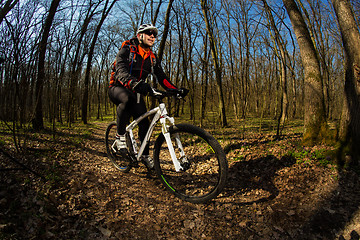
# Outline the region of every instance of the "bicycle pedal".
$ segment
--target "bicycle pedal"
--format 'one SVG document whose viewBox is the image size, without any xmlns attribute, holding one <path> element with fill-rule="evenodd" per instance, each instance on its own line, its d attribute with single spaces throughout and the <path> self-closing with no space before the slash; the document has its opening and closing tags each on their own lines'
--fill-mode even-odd
<svg viewBox="0 0 360 240">
<path fill-rule="evenodd" d="M 119 151 L 116 153 L 120 156 L 124 158 L 128 158 L 127 152 L 123 152 Z"/>
<path fill-rule="evenodd" d="M 127 157 L 130 161 L 130 165 L 135 168 L 138 168 L 139 166 L 137 159 L 128 152 L 127 153 L 126 157 L 127 155 Z"/>
<path fill-rule="evenodd" d="M 182 171 L 184 171 L 188 170 L 191 166 L 192 165 L 188 162 L 183 162 L 182 164 L 181 162 Z"/>
</svg>

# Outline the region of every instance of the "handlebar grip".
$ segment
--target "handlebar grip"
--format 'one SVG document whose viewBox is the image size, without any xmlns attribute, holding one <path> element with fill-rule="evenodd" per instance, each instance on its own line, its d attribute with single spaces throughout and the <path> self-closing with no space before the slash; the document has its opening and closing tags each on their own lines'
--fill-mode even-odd
<svg viewBox="0 0 360 240">
<path fill-rule="evenodd" d="M 181 92 L 180 89 L 169 89 L 166 91 L 162 91 L 155 88 L 152 88 L 152 91 L 150 95 L 157 98 L 161 99 L 165 97 L 175 97 L 179 99 L 182 99 L 184 97 Z"/>
</svg>

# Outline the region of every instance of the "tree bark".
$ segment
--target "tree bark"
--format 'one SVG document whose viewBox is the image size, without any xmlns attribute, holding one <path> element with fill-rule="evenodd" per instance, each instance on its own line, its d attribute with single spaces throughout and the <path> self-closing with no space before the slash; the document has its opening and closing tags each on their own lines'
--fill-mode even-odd
<svg viewBox="0 0 360 240">
<path fill-rule="evenodd" d="M 158 4 L 158 8 L 157 6 L 154 16 L 152 16 L 152 24 L 155 25 L 159 14 L 162 3 L 162 0 L 160 0 Z M 151 9 L 153 6 L 153 1 L 151 1 Z"/>
<path fill-rule="evenodd" d="M 345 98 L 344 103 L 339 136 L 342 143 L 340 148 L 339 155 L 340 153 L 339 160 L 343 163 L 345 163 L 346 155 L 351 155 L 350 162 L 347 162 L 348 164 L 359 165 L 360 161 L 360 83 L 360 34 L 356 24 L 355 18 L 352 9 L 351 4 L 349 0 L 331 0 L 338 20 L 345 52 Z"/>
<path fill-rule="evenodd" d="M 168 6 L 165 17 L 165 22 L 163 34 L 160 44 L 159 50 L 158 53 L 158 58 L 161 63 L 162 59 L 165 47 L 167 37 L 169 30 L 170 15 L 173 2 L 174 2 L 174 0 L 170 0 L 168 4 Z"/>
<path fill-rule="evenodd" d="M 87 124 L 88 112 L 89 92 L 90 73 L 95 46 L 101 27 L 112 8 L 117 1 L 118 0 L 113 0 L 113 1 L 109 7 L 110 8 L 107 8 L 109 0 L 107 0 L 105 4 L 103 12 L 102 17 L 95 31 L 90 48 L 88 56 L 87 66 L 85 75 L 84 86 L 84 93 L 82 101 L 82 120 L 84 124 Z"/>
<path fill-rule="evenodd" d="M 208 44 L 207 46 L 208 40 L 206 33 L 204 39 L 203 44 L 204 44 L 203 48 L 204 52 L 204 56 L 201 62 L 202 62 L 201 84 L 201 93 L 200 112 L 200 127 L 203 127 L 203 121 L 205 118 L 205 112 L 207 103 L 206 98 L 208 90 L 208 82 L 209 72 L 209 68 L 208 63 L 209 63 Z"/>
<path fill-rule="evenodd" d="M 0 24 L 1 24 L 3 20 L 6 16 L 9 11 L 11 11 L 11 9 L 20 1 L 18 0 L 7 0 L 3 7 L 1 8 L 0 9 Z"/>
<path fill-rule="evenodd" d="M 272 35 L 279 49 L 280 54 L 277 54 L 280 60 L 281 78 L 280 83 L 281 81 L 281 90 L 282 88 L 281 95 L 281 109 L 278 120 L 277 133 L 277 137 L 281 136 L 280 135 L 280 131 L 281 125 L 283 126 L 288 116 L 288 104 L 289 106 L 287 87 L 287 68 L 286 57 L 287 55 L 286 48 L 280 34 L 278 29 L 276 26 L 275 21 L 271 12 L 271 10 L 266 0 L 262 0 L 269 23 L 270 27 L 274 33 L 273 35 Z"/>
<path fill-rule="evenodd" d="M 230 9 L 232 6 L 233 8 L 232 3 L 230 3 L 226 5 L 227 29 L 227 37 L 229 50 L 230 76 L 230 80 L 234 87 L 232 91 L 231 92 L 231 96 L 233 103 L 233 109 L 236 121 L 237 120 L 239 120 L 237 103 L 236 88 L 235 89 L 236 83 L 236 76 L 234 64 L 234 52 L 232 40 L 231 24 L 230 13 Z"/>
<path fill-rule="evenodd" d="M 44 128 L 43 117 L 42 98 L 44 78 L 45 78 L 45 57 L 48 39 L 53 20 L 57 9 L 61 0 L 53 0 L 50 7 L 48 15 L 43 26 L 42 36 L 41 40 L 39 44 L 38 73 L 35 90 L 36 102 L 35 117 L 32 122 L 34 130 L 40 130 Z"/>
<path fill-rule="evenodd" d="M 306 145 L 312 145 L 322 141 L 326 136 L 327 127 L 324 102 L 323 85 L 319 59 L 308 29 L 303 17 L 294 0 L 283 0 L 286 9 L 294 29 L 300 49 L 301 58 L 304 69 L 304 79 L 305 83 L 304 96 L 305 111 L 304 116 L 304 121 L 305 127 L 303 139 L 303 143 Z"/>
<path fill-rule="evenodd" d="M 217 51 L 215 37 L 213 33 L 213 29 L 210 24 L 208 14 L 209 9 L 207 5 L 207 0 L 201 0 L 201 6 L 203 13 L 207 31 L 207 33 L 209 37 L 210 44 L 210 48 L 212 53 L 212 57 L 215 69 L 215 73 L 217 85 L 217 91 L 219 99 L 219 111 L 220 119 L 222 127 L 227 127 L 227 123 L 225 107 L 223 92 L 222 87 L 222 71 L 221 67 L 220 62 L 219 52 Z"/>
<path fill-rule="evenodd" d="M 75 98 L 77 94 L 77 90 L 78 80 L 80 78 L 83 62 L 83 58 L 85 57 L 85 53 L 81 54 L 81 49 L 85 35 L 88 30 L 88 26 L 90 25 L 91 21 L 95 15 L 98 7 L 101 3 L 100 1 L 96 3 L 90 2 L 88 9 L 81 28 L 79 36 L 77 41 L 75 53 L 73 58 L 70 78 L 70 82 L 69 97 L 67 105 L 68 117 L 68 122 L 69 128 L 75 120 Z"/>
</svg>

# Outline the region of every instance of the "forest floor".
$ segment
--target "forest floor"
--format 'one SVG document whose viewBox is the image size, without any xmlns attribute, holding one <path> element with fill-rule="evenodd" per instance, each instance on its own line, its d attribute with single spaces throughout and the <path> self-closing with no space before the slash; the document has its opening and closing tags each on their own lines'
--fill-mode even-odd
<svg viewBox="0 0 360 240">
<path fill-rule="evenodd" d="M 300 147 L 301 131 L 298 127 L 286 129 L 286 134 L 279 140 L 274 140 L 274 134 L 253 129 L 244 130 L 238 125 L 212 132 L 225 149 L 229 163 L 229 177 L 227 186 L 217 198 L 205 204 L 192 204 L 178 199 L 164 189 L 156 177 L 146 177 L 146 167 L 137 168 L 126 174 L 116 171 L 107 157 L 104 142 L 105 123 L 93 123 L 85 127 L 59 130 L 55 136 L 50 132 L 35 133 L 27 139 L 28 148 L 26 154 L 13 154 L 13 145 L 3 144 L 12 137 L 4 131 L 0 133 L 4 139 L 0 145 L 7 153 L 0 152 L 0 239 L 198 239 L 359 239 L 360 229 L 360 177 L 352 171 L 339 169 L 332 161 L 328 152 L 334 148 L 324 145 L 310 148 Z M 45 180 L 26 170 L 3 170 L 19 167 L 12 159 L 13 157 L 44 177 Z"/>
</svg>

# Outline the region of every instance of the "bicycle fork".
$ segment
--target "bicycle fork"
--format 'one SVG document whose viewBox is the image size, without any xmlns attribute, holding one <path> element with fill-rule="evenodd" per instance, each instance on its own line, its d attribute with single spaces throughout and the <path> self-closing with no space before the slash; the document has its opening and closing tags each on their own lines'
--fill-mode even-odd
<svg viewBox="0 0 360 240">
<path fill-rule="evenodd" d="M 165 123 L 167 119 L 173 127 L 175 125 L 174 118 L 170 117 L 166 117 L 168 118 L 161 118 L 160 121 L 162 125 L 162 132 L 165 138 L 175 169 L 176 172 L 184 171 L 186 170 L 188 166 L 188 162 L 185 155 L 182 144 L 180 140 L 180 137 L 178 133 L 173 134 L 175 138 L 175 142 L 177 147 L 180 152 L 180 157 L 181 163 L 179 160 L 176 156 L 175 151 L 171 138 L 170 134 L 168 130 L 169 126 Z"/>
</svg>

